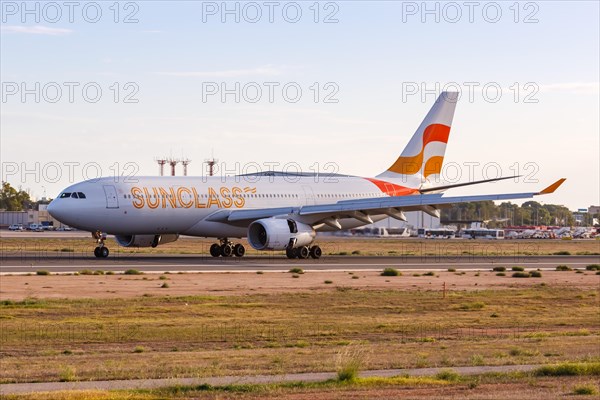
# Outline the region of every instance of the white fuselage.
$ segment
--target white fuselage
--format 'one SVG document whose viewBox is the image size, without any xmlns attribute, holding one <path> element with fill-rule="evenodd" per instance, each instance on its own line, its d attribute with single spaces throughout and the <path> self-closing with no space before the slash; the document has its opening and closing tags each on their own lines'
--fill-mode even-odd
<svg viewBox="0 0 600 400">
<path fill-rule="evenodd" d="M 49 210 L 52 215 L 65 224 L 84 230 L 126 235 L 159 234 L 177 234 L 208 237 L 245 237 L 247 233 L 247 224 L 235 225 L 210 220 L 212 215 L 229 210 L 240 210 L 288 207 L 292 209 L 308 205 L 331 204 L 339 201 L 396 195 L 412 194 L 414 190 L 378 180 L 349 176 L 252 176 L 212 177 L 167 177 L 103 178 L 78 183 L 67 188 L 51 203 Z M 338 220 L 344 230 L 366 224 L 353 218 Z M 372 215 L 373 221 L 383 219 L 387 215 Z M 332 229 L 325 226 L 319 230 Z M 76 199 L 72 193 L 79 193 Z M 80 198 L 82 192 L 86 198 Z"/>
</svg>

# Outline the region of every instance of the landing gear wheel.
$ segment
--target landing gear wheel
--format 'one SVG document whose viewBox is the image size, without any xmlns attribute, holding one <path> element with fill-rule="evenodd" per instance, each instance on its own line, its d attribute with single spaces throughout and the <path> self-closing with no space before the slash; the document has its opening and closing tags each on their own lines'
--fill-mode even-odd
<svg viewBox="0 0 600 400">
<path fill-rule="evenodd" d="M 210 249 L 210 253 L 212 257 L 219 257 L 221 254 L 221 247 L 219 244 L 215 243 L 211 245 Z"/>
<path fill-rule="evenodd" d="M 318 259 L 321 257 L 322 253 L 322 251 L 320 247 L 316 245 L 310 248 L 310 256 L 314 259 Z"/>
<path fill-rule="evenodd" d="M 236 244 L 233 249 L 233 254 L 237 257 L 243 257 L 245 253 L 245 247 L 241 244 Z"/>
<path fill-rule="evenodd" d="M 100 258 L 101 257 L 100 252 L 100 247 L 96 247 L 94 250 L 94 254 L 96 258 Z"/>
<path fill-rule="evenodd" d="M 308 246 L 303 246 L 299 248 L 298 249 L 298 258 L 301 259 L 307 259 L 310 255 L 310 250 Z"/>
<path fill-rule="evenodd" d="M 286 254 L 287 258 L 292 259 L 294 259 L 298 257 L 298 249 L 296 248 L 289 248 L 289 246 L 286 250 Z"/>
<path fill-rule="evenodd" d="M 100 247 L 99 249 L 99 253 L 102 258 L 107 258 L 109 255 L 109 249 L 106 247 Z"/>
<path fill-rule="evenodd" d="M 221 255 L 224 257 L 231 257 L 233 254 L 233 246 L 230 244 L 232 243 L 226 243 L 221 246 Z"/>
</svg>

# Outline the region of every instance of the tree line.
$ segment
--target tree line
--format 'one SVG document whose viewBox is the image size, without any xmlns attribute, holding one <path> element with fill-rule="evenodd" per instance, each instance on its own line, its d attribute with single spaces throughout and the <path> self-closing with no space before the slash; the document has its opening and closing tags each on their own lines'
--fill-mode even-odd
<svg viewBox="0 0 600 400">
<path fill-rule="evenodd" d="M 520 206 L 507 201 L 497 205 L 492 201 L 482 201 L 484 202 L 458 204 L 450 208 L 442 210 L 442 221 L 458 221 L 481 220 L 490 221 L 487 226 L 492 227 L 511 225 L 546 225 L 571 226 L 575 225 L 575 219 L 572 212 L 566 207 L 561 205 L 548 204 L 544 204 L 534 201 L 529 201 L 525 202 Z M 598 218 L 598 215 L 584 215 L 584 222 L 587 226 L 592 224 L 592 218 Z"/>
</svg>

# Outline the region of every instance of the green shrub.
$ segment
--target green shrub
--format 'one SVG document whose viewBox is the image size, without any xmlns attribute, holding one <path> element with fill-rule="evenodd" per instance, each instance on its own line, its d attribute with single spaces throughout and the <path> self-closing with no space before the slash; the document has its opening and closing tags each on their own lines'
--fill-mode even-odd
<svg viewBox="0 0 600 400">
<path fill-rule="evenodd" d="M 106 271 L 106 275 L 114 275 L 114 272 L 109 270 L 110 271 Z"/>
<path fill-rule="evenodd" d="M 50 275 L 50 272 L 46 270 L 37 270 L 36 272 L 36 276 L 37 275 L 43 276 Z"/>
<path fill-rule="evenodd" d="M 325 280 L 324 283 L 327 284 L 331 284 L 334 282 L 330 280 Z"/>
<path fill-rule="evenodd" d="M 124 272 L 125 275 L 139 275 L 144 273 L 140 271 L 135 269 L 129 269 Z"/>
<path fill-rule="evenodd" d="M 424 273 L 423 276 L 435 276 L 435 273 L 431 271 Z"/>
<path fill-rule="evenodd" d="M 587 384 L 583 385 L 579 385 L 574 387 L 573 394 L 578 395 L 594 395 L 598 394 L 598 391 L 596 387 L 592 384 Z"/>
<path fill-rule="evenodd" d="M 360 255 L 361 253 L 361 251 L 359 250 L 356 250 L 352 251 L 352 254 L 355 255 Z"/>
<path fill-rule="evenodd" d="M 96 270 L 92 273 L 95 275 L 103 275 L 105 274 L 103 270 Z"/>
<path fill-rule="evenodd" d="M 521 271 L 517 272 L 514 272 L 512 275 L 512 277 L 517 278 L 529 278 L 531 276 L 530 273 Z"/>
<path fill-rule="evenodd" d="M 514 347 L 516 348 L 512 348 L 508 353 L 509 355 L 514 356 L 521 356 L 525 355 L 526 352 L 520 348 Z"/>
<path fill-rule="evenodd" d="M 386 267 L 380 275 L 383 276 L 401 276 L 401 274 L 398 270 L 394 268 L 388 267 L 387 269 Z"/>
<path fill-rule="evenodd" d="M 359 279 L 359 277 L 355 275 L 351 277 L 353 278 L 351 279 Z"/>
<path fill-rule="evenodd" d="M 291 269 L 287 272 L 291 273 L 298 274 L 303 274 L 304 272 L 302 268 L 296 267 Z"/>
<path fill-rule="evenodd" d="M 136 346 L 133 351 L 135 353 L 143 353 L 145 350 L 146 349 L 142 346 Z"/>
<path fill-rule="evenodd" d="M 158 279 L 163 280 L 167 280 L 167 277 L 163 275 L 162 275 L 158 277 L 160 278 Z"/>
<path fill-rule="evenodd" d="M 441 380 L 452 382 L 456 382 L 456 381 L 460 380 L 460 374 L 453 370 L 449 369 L 444 369 L 436 374 L 435 377 L 436 379 Z"/>
<path fill-rule="evenodd" d="M 563 363 L 543 366 L 534 371 L 534 374 L 538 376 L 600 376 L 600 362 L 581 363 L 571 362 L 565 362 Z"/>
<path fill-rule="evenodd" d="M 557 271 L 570 271 L 572 270 L 569 266 L 565 265 L 558 265 L 556 268 Z"/>
<path fill-rule="evenodd" d="M 166 282 L 165 282 L 159 287 L 164 288 L 168 288 L 170 287 L 168 283 Z"/>
<path fill-rule="evenodd" d="M 93 275 L 93 271 L 88 269 L 84 269 L 84 270 L 79 271 L 79 275 Z"/>
<path fill-rule="evenodd" d="M 294 274 L 293 273 L 292 278 L 299 278 L 299 275 L 298 274 Z"/>
<path fill-rule="evenodd" d="M 497 272 L 502 272 L 506 271 L 506 267 L 500 266 L 495 266 L 497 267 L 493 267 L 492 271 Z"/>
<path fill-rule="evenodd" d="M 600 264 L 591 264 L 586 266 L 586 270 L 593 271 L 600 271 Z"/>
<path fill-rule="evenodd" d="M 461 310 L 469 311 L 470 310 L 479 310 L 484 308 L 485 307 L 485 303 L 481 302 L 473 302 L 469 303 L 465 303 L 461 304 L 458 308 Z"/>
<path fill-rule="evenodd" d="M 67 366 L 63 367 L 59 374 L 59 378 L 61 382 L 71 382 L 76 380 L 77 379 L 76 374 L 76 372 L 74 368 L 70 366 Z"/>
<path fill-rule="evenodd" d="M 525 269 L 524 267 L 520 266 L 513 266 L 512 269 L 512 271 L 524 271 Z"/>
<path fill-rule="evenodd" d="M 446 271 L 451 272 L 456 272 L 456 269 L 454 268 L 448 268 L 448 270 Z"/>
<path fill-rule="evenodd" d="M 362 364 L 362 353 L 355 351 L 349 350 L 345 350 L 337 355 L 336 363 L 337 377 L 338 381 L 343 382 L 350 382 L 355 381 L 358 376 L 359 371 Z"/>
<path fill-rule="evenodd" d="M 570 255 L 572 254 L 568 251 L 560 251 L 552 253 L 554 255 Z"/>
<path fill-rule="evenodd" d="M 481 366 L 485 364 L 485 361 L 483 356 L 479 354 L 473 354 L 470 358 L 470 363 L 474 366 Z"/>
<path fill-rule="evenodd" d="M 542 275 L 540 271 L 531 271 L 530 274 L 531 277 L 535 277 L 537 278 L 542 277 Z"/>
<path fill-rule="evenodd" d="M 264 272 L 262 271 L 256 271 L 256 274 L 264 274 Z"/>
<path fill-rule="evenodd" d="M 503 272 L 499 272 L 495 274 L 497 275 L 495 276 L 505 276 L 507 275 Z"/>
</svg>

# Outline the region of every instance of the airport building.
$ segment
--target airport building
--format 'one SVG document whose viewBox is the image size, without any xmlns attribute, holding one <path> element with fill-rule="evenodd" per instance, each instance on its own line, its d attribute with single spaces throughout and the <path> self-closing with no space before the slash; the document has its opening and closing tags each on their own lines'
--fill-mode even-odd
<svg viewBox="0 0 600 400">
<path fill-rule="evenodd" d="M 47 210 L 48 204 L 39 204 L 37 210 L 32 209 L 21 211 L 8 211 L 0 210 L 0 228 L 3 229 L 15 224 L 20 224 L 26 228 L 31 224 L 46 224 L 58 228 L 64 225 L 52 217 Z"/>
</svg>

